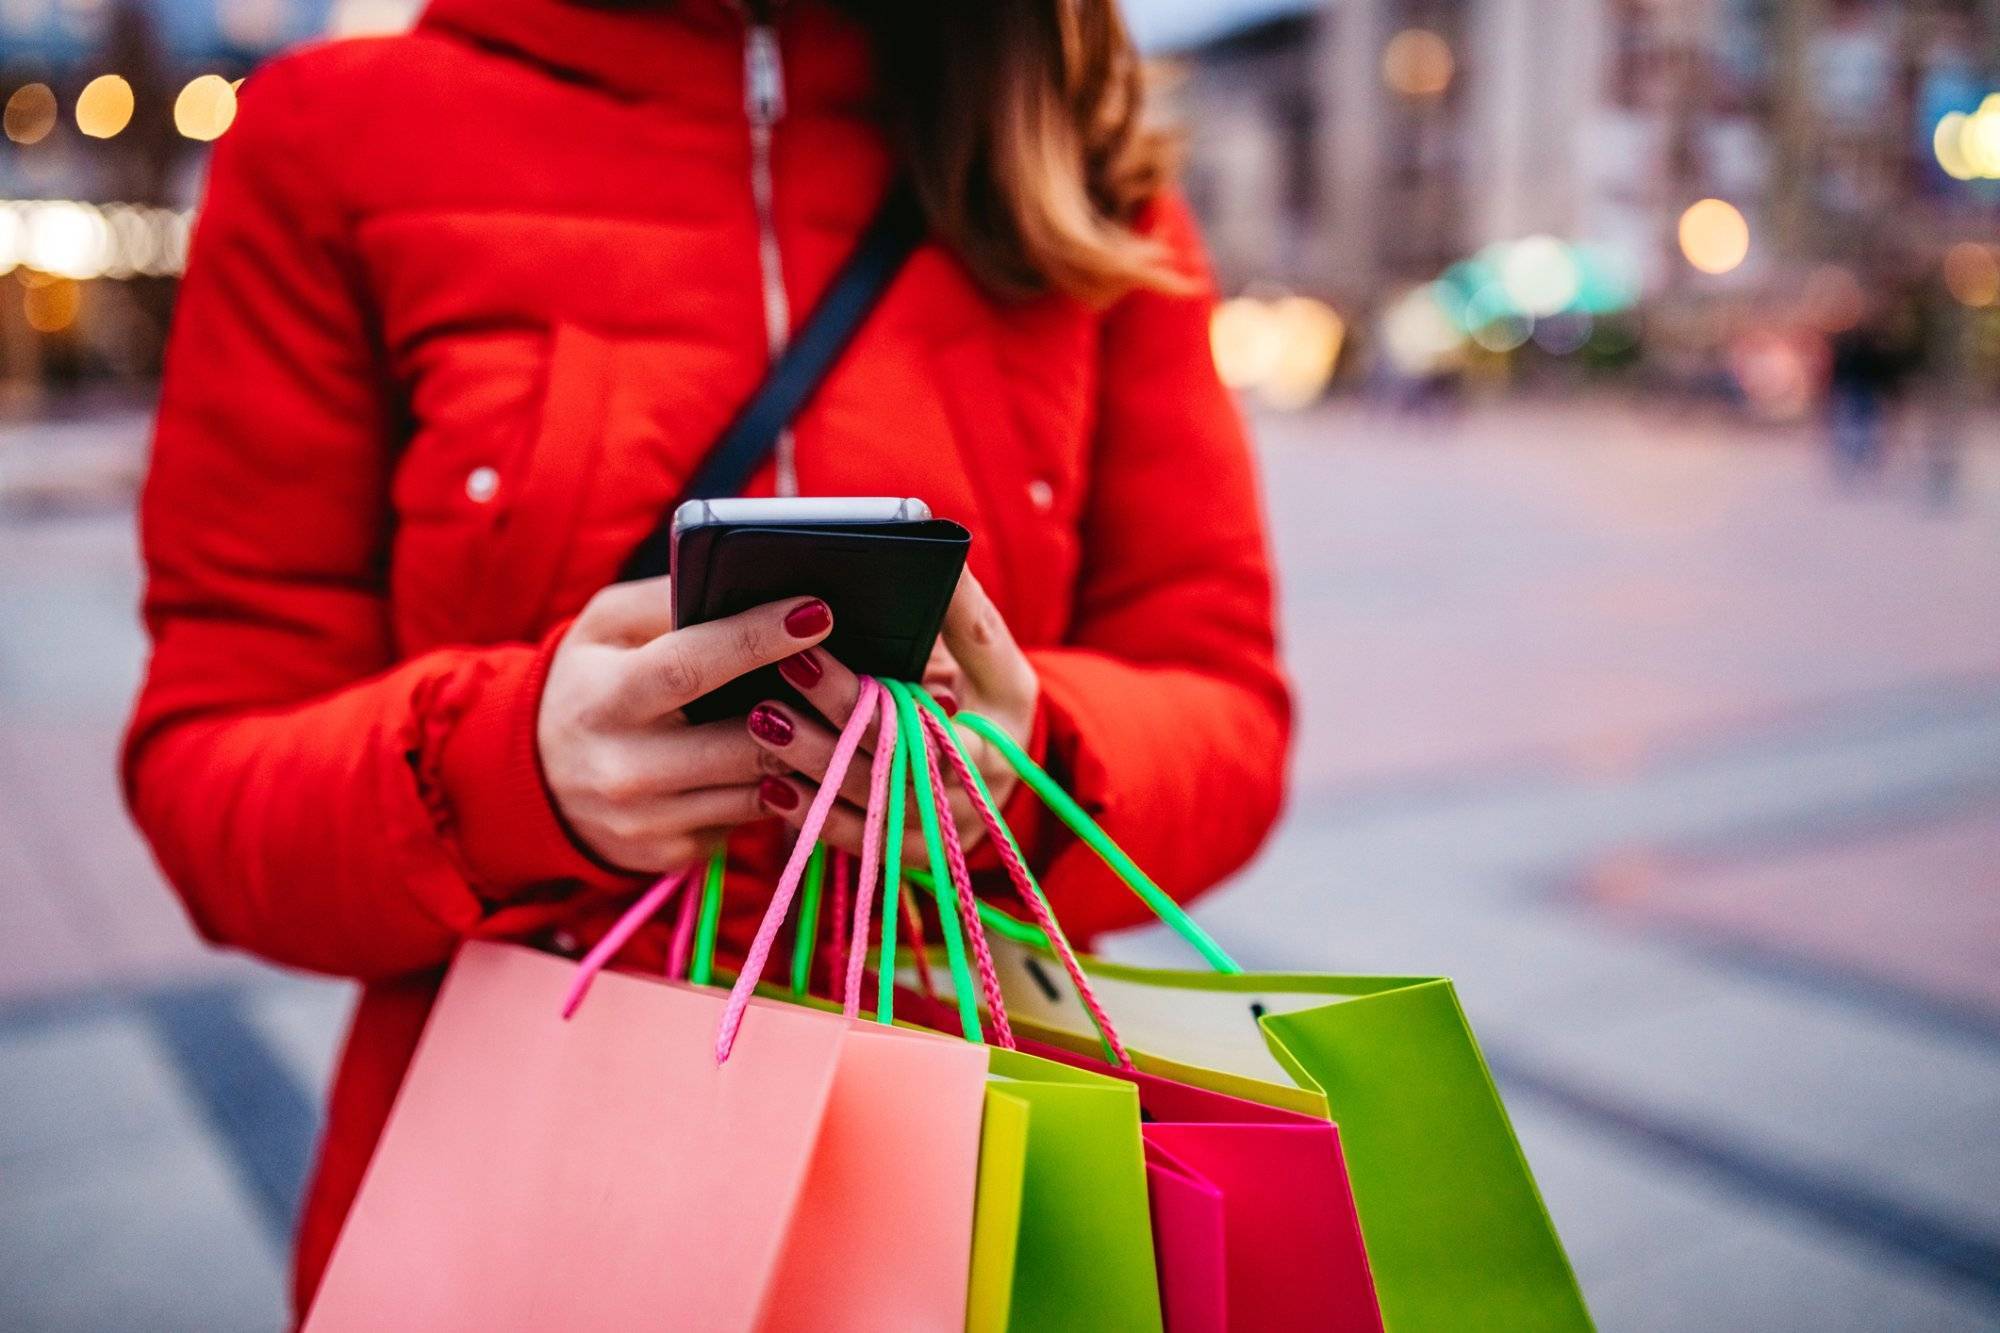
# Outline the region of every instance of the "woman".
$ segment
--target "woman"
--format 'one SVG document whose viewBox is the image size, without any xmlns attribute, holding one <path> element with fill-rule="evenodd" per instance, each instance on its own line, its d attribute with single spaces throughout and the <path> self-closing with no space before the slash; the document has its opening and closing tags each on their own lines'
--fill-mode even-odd
<svg viewBox="0 0 2000 1333">
<path fill-rule="evenodd" d="M 125 753 L 128 801 L 197 925 L 211 940 L 363 982 L 299 1239 L 297 1295 L 303 1310 L 358 1184 L 446 963 L 463 937 L 504 935 L 571 952 L 588 944 L 651 877 L 729 845 L 726 942 L 746 941 L 818 773 L 853 678 L 813 646 L 830 628 L 826 607 L 803 599 L 758 609 L 731 625 L 672 632 L 662 579 L 606 588 L 844 258 L 899 173 L 915 186 L 931 230 L 752 492 L 917 495 L 974 531 L 971 561 L 929 683 L 1020 736 L 1174 895 L 1198 893 L 1247 859 L 1278 809 L 1290 717 L 1274 650 L 1265 542 L 1241 427 L 1209 361 L 1200 261 L 1184 207 L 1162 188 L 1162 145 L 1140 126 L 1136 62 L 1110 0 L 993 0 L 974 6 L 798 0 L 770 11 L 715 1 L 436 0 L 412 35 L 311 49 L 260 69 L 216 158 L 171 350 L 143 516 L 154 654 Z M 1144 910 L 1016 793 L 1009 811 L 1062 919 L 1080 937 L 1138 920 Z M 772 703 L 746 719 L 690 727 L 675 710 L 709 683 L 776 660 L 826 717 Z"/>
</svg>

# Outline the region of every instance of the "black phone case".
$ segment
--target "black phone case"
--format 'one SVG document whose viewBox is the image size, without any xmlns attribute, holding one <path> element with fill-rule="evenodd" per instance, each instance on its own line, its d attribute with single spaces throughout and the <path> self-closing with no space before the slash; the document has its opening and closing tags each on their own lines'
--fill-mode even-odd
<svg viewBox="0 0 2000 1333">
<path fill-rule="evenodd" d="M 728 616 L 769 602 L 804 596 L 818 596 L 831 607 L 835 625 L 823 647 L 854 671 L 891 679 L 920 679 L 967 557 L 971 534 L 951 520 L 930 520 L 822 527 L 715 524 L 689 529 L 675 546 L 673 574 L 677 625 L 686 626 Z M 684 713 L 693 722 L 740 716 L 765 698 L 799 699 L 772 667 L 739 678 L 686 706 Z"/>
</svg>

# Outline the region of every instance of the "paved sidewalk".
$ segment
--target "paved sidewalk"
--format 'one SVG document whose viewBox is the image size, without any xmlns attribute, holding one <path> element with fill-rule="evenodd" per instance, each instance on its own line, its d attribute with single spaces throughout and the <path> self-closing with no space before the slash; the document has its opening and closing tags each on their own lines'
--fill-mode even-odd
<svg viewBox="0 0 2000 1333">
<path fill-rule="evenodd" d="M 1686 414 L 1514 403 L 1447 424 L 1341 408 L 1261 423 L 1302 725 L 1294 803 L 1278 838 L 1238 883 L 1202 904 L 1203 919 L 1250 964 L 1455 975 L 1596 1310 L 1606 1329 L 1976 1329 L 2000 1324 L 2000 907 L 2000 455 L 1973 458 L 1956 508 L 1926 509 L 1918 478 L 1892 473 L 1869 495 L 1835 493 L 1805 441 L 1759 436 Z M 285 1235 L 348 988 L 205 952 L 192 938 L 117 810 L 112 751 L 140 656 L 129 518 L 115 498 L 142 423 L 114 417 L 61 428 L 89 451 L 88 485 L 66 492 L 52 436 L 0 429 L 0 912 L 0 1325 L 27 1328 L 273 1328 L 282 1318 Z M 1115 954 L 1177 958 L 1171 939 L 1144 932 L 1115 941 Z M 8 505 L 9 477 L 33 477 L 36 503 Z"/>
</svg>

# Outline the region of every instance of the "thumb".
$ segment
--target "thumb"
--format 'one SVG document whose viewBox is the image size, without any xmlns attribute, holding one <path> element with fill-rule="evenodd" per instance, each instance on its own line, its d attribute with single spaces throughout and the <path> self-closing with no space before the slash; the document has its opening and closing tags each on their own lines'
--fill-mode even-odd
<svg viewBox="0 0 2000 1333">
<path fill-rule="evenodd" d="M 945 617 L 942 638 L 975 695 L 1010 702 L 1033 698 L 1037 688 L 1033 671 L 1001 614 L 969 568 L 963 572 Z"/>
</svg>

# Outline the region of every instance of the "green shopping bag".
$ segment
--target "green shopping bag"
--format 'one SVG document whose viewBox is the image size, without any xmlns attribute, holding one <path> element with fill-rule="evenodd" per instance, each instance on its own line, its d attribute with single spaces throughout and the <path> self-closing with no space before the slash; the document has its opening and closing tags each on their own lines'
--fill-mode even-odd
<svg viewBox="0 0 2000 1333">
<path fill-rule="evenodd" d="M 1125 1082 L 997 1046 L 990 1050 L 992 1085 L 1029 1105 L 1017 1252 L 1006 1327 L 1023 1330 L 1062 1328 L 1159 1330 L 1161 1319 L 1136 1089 Z"/>
<path fill-rule="evenodd" d="M 1003 731 L 975 715 L 960 715 L 956 721 L 993 744 L 1049 805 L 1149 905 L 1209 960 L 1215 972 L 1153 970 L 1093 962 L 1087 972 L 1101 1012 L 1114 1013 L 1124 1046 L 1139 1066 L 1198 1086 L 1326 1115 L 1337 1123 L 1385 1326 L 1389 1329 L 1569 1330 L 1593 1327 L 1579 1287 L 1455 992 L 1448 978 L 1244 974 Z M 1085 1051 L 1108 1039 L 1041 931 L 986 911 L 1005 1008 L 1016 1026 Z"/>
<path fill-rule="evenodd" d="M 1029 1101 L 990 1081 L 986 1089 L 976 1195 L 967 1308 L 967 1333 L 1000 1333 L 1008 1327 L 1019 1249 L 1031 1109 Z"/>
<path fill-rule="evenodd" d="M 1226 974 L 1121 967 L 1099 961 L 1089 967 L 1089 977 L 1139 1066 L 1190 1084 L 1269 1103 L 1299 1107 L 1298 1088 L 1318 1095 L 1339 1133 L 1386 1328 L 1391 1329 L 1589 1329 L 1590 1321 L 1574 1276 L 1450 982 L 1445 979 Z M 1016 1029 L 1048 1036 L 1075 1049 L 1092 1050 L 1089 1018 L 1061 970 L 1028 945 L 996 939 L 992 952 Z"/>
</svg>

